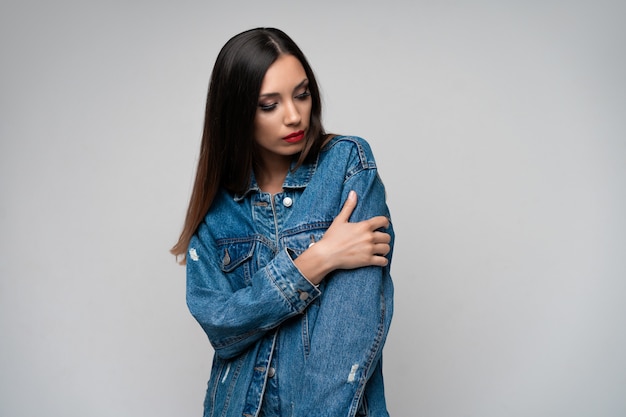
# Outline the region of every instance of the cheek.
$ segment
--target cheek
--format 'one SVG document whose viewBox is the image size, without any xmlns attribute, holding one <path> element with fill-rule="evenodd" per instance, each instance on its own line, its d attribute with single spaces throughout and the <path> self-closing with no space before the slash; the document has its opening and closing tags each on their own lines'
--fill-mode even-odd
<svg viewBox="0 0 626 417">
<path fill-rule="evenodd" d="M 266 117 L 262 117 L 258 116 L 255 119 L 254 125 L 254 129 L 255 137 L 259 138 L 265 136 L 263 135 L 267 135 L 267 133 L 270 128 L 271 122 L 270 124 Z"/>
<path fill-rule="evenodd" d="M 310 118 L 312 109 L 312 105 L 311 104 L 307 104 L 303 110 L 302 113 L 303 115 L 306 119 L 307 124 L 310 123 Z"/>
</svg>

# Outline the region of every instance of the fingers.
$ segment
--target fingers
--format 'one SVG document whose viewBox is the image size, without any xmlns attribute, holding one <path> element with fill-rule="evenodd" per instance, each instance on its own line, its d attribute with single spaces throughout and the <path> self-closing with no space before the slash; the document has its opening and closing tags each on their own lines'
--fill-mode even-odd
<svg viewBox="0 0 626 417">
<path fill-rule="evenodd" d="M 357 195 L 355 191 L 351 190 L 339 214 L 336 216 L 336 220 L 346 222 L 348 222 L 351 215 L 355 208 L 357 204 Z M 389 219 L 384 216 L 377 216 L 372 218 L 365 221 L 369 226 L 371 230 L 375 230 L 381 228 L 386 229 L 389 225 Z"/>
<path fill-rule="evenodd" d="M 389 220 L 387 217 L 383 216 L 377 216 L 371 218 L 367 220 L 366 221 L 372 231 L 373 230 L 380 229 L 380 228 L 385 229 L 389 227 Z"/>
<path fill-rule="evenodd" d="M 381 256 L 377 256 L 373 264 L 375 266 L 379 266 L 383 267 L 387 265 L 388 263 L 388 259 L 385 257 Z"/>
<path fill-rule="evenodd" d="M 383 255 L 374 255 L 372 258 L 371 263 L 369 263 L 373 266 L 379 266 L 383 267 L 387 265 L 388 263 L 388 259 Z"/>
<path fill-rule="evenodd" d="M 349 191 L 348 197 L 336 219 L 340 220 L 338 221 L 348 222 L 349 219 L 357 203 L 357 196 L 355 191 Z"/>
<path fill-rule="evenodd" d="M 391 237 L 388 233 L 384 232 L 376 231 L 374 233 L 374 242 L 378 243 L 389 244 L 391 241 Z"/>
</svg>

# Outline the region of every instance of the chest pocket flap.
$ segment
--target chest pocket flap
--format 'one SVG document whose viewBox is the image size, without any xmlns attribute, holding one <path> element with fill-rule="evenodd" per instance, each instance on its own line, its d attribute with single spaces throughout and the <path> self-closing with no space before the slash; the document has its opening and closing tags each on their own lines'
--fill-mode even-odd
<svg viewBox="0 0 626 417">
<path fill-rule="evenodd" d="M 245 241 L 224 242 L 218 245 L 219 255 L 221 258 L 221 267 L 224 272 L 232 272 L 239 266 L 251 258 L 253 254 L 254 246 L 254 241 L 250 240 Z"/>
</svg>

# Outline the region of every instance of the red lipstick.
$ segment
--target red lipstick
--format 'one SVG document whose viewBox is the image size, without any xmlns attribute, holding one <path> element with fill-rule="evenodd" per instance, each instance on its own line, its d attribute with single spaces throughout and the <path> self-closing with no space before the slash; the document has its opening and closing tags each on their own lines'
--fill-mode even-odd
<svg viewBox="0 0 626 417">
<path fill-rule="evenodd" d="M 296 143 L 300 141 L 304 138 L 304 131 L 300 130 L 284 137 L 283 140 L 284 140 L 289 143 Z"/>
</svg>

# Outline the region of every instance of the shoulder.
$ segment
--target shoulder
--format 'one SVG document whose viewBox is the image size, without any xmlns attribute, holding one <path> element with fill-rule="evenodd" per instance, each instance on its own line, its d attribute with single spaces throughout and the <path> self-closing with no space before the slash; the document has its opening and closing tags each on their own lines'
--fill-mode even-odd
<svg viewBox="0 0 626 417">
<path fill-rule="evenodd" d="M 338 135 L 329 139 L 321 149 L 320 156 L 325 159 L 326 158 L 334 159 L 338 158 L 346 160 L 346 158 L 353 159 L 355 163 L 359 164 L 364 168 L 375 168 L 376 166 L 374 157 L 370 145 L 364 138 L 356 136 Z"/>
<path fill-rule="evenodd" d="M 321 151 L 327 150 L 338 145 L 361 147 L 371 152 L 369 143 L 363 138 L 358 136 L 342 135 L 335 135 L 328 138 L 323 147 Z"/>
</svg>

